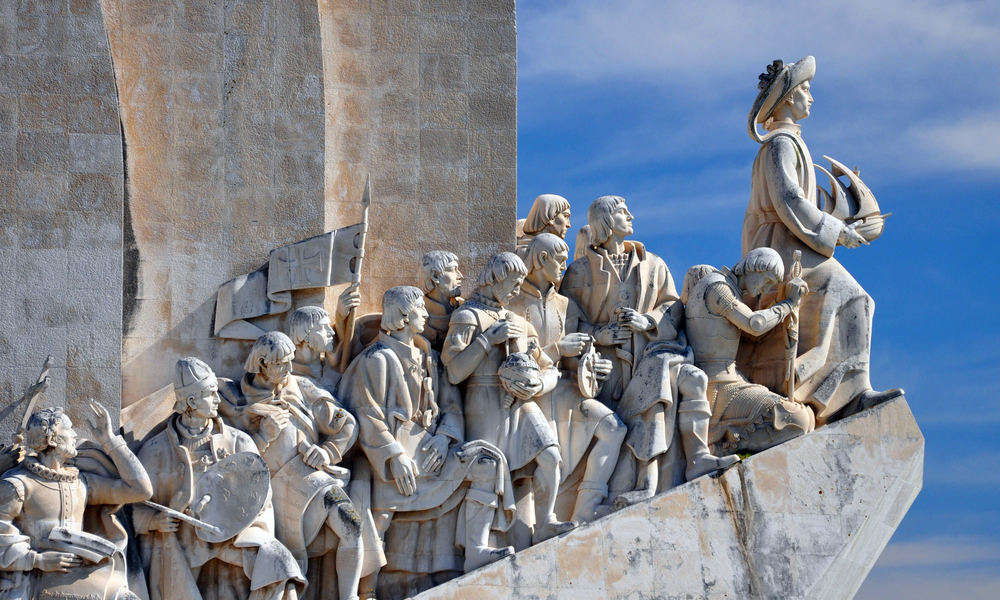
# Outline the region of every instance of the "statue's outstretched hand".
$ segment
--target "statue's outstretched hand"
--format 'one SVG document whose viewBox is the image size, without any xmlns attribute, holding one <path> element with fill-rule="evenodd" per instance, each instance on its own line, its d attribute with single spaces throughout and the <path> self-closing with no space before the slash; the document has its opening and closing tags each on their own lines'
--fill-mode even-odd
<svg viewBox="0 0 1000 600">
<path fill-rule="evenodd" d="M 91 398 L 89 404 L 90 412 L 86 417 L 87 424 L 95 440 L 103 445 L 115 437 L 111 422 L 111 417 L 107 410 L 92 399 Z"/>
<path fill-rule="evenodd" d="M 50 551 L 36 554 L 34 558 L 34 567 L 42 571 L 51 572 L 55 571 L 62 572 L 67 572 L 70 567 L 77 567 L 81 565 L 83 559 L 79 556 L 72 553 Z"/>
<path fill-rule="evenodd" d="M 584 333 L 569 333 L 559 340 L 556 344 L 561 356 L 566 357 L 573 357 L 580 356 L 583 352 L 586 346 L 587 342 L 591 340 L 591 336 Z"/>
<path fill-rule="evenodd" d="M 869 243 L 861 234 L 856 231 L 856 228 L 860 221 L 856 221 L 856 222 L 846 225 L 839 236 L 838 244 L 847 248 L 856 248 L 862 244 L 869 245 Z"/>
<path fill-rule="evenodd" d="M 388 459 L 391 473 L 397 486 L 398 491 L 405 496 L 409 496 L 416 492 L 415 470 L 414 468 L 415 464 L 407 455 L 401 454 Z"/>
</svg>

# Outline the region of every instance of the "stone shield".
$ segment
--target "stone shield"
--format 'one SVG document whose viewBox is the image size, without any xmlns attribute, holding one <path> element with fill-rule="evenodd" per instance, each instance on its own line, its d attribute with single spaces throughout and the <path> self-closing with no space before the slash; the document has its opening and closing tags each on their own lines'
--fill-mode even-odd
<svg viewBox="0 0 1000 600">
<path fill-rule="evenodd" d="M 263 508 L 268 499 L 270 475 L 267 465 L 261 456 L 248 452 L 240 452 L 228 456 L 211 465 L 196 485 L 193 509 L 199 519 L 220 528 L 223 532 L 215 533 L 197 527 L 197 534 L 201 539 L 213 543 L 223 542 L 234 537 L 252 523 Z"/>
</svg>

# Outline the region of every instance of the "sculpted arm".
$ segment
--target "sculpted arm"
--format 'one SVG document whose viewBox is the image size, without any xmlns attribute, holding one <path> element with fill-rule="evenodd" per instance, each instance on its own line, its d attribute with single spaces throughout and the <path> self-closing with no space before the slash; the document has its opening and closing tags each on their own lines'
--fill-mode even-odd
<svg viewBox="0 0 1000 600">
<path fill-rule="evenodd" d="M 353 415 L 341 407 L 331 395 L 305 378 L 299 378 L 297 381 L 307 402 L 312 408 L 317 425 L 320 442 L 319 446 L 327 453 L 331 464 L 338 464 L 357 439 L 358 435 L 357 423 Z"/>
<path fill-rule="evenodd" d="M 0 571 L 27 571 L 33 569 L 36 553 L 31 548 L 27 537 L 23 535 L 13 523 L 14 519 L 20 514 L 23 506 L 24 490 L 19 481 L 5 479 L 0 482 Z"/>
<path fill-rule="evenodd" d="M 435 356 L 434 368 L 438 370 L 435 380 L 437 384 L 436 394 L 440 415 L 435 434 L 447 436 L 454 443 L 460 444 L 464 442 L 464 418 L 461 393 L 459 388 L 449 382 L 439 359 Z"/>
<path fill-rule="evenodd" d="M 469 311 L 459 310 L 454 313 L 449 328 L 442 350 L 441 359 L 446 368 L 450 382 L 457 385 L 472 375 L 476 368 L 487 355 L 491 347 L 485 336 L 481 334 L 477 323 L 466 314 Z"/>
<path fill-rule="evenodd" d="M 365 353 L 357 367 L 356 376 L 351 381 L 351 402 L 358 420 L 360 445 L 375 471 L 382 480 L 389 479 L 389 460 L 404 453 L 404 449 L 395 439 L 389 421 L 390 416 L 385 411 L 385 407 L 389 405 L 386 396 L 389 390 L 388 367 L 385 357 L 379 352 Z"/>
<path fill-rule="evenodd" d="M 709 309 L 717 315 L 723 316 L 742 331 L 754 336 L 759 336 L 769 331 L 782 322 L 791 313 L 792 301 L 786 300 L 763 310 L 753 311 L 739 299 L 730 287 L 724 283 L 720 282 L 710 287 L 706 294 L 706 299 Z"/>
<path fill-rule="evenodd" d="M 657 263 L 654 273 L 654 284 L 656 288 L 656 300 L 651 310 L 644 315 L 652 322 L 652 328 L 647 334 L 660 340 L 671 340 L 676 338 L 684 317 L 683 306 L 679 301 L 679 296 L 672 276 L 662 259 L 657 259 Z M 648 285 L 647 281 L 642 283 Z"/>
<path fill-rule="evenodd" d="M 769 142 L 767 150 L 763 158 L 769 195 L 773 200 L 775 209 L 784 224 L 800 240 L 814 250 L 824 256 L 831 257 L 845 226 L 843 222 L 824 212 L 809 197 L 810 190 L 804 190 L 799 186 L 797 168 L 812 169 L 813 165 L 799 165 L 801 158 L 795 147 L 795 143 L 786 136 L 778 136 Z"/>
<path fill-rule="evenodd" d="M 91 474 L 85 474 L 88 492 L 87 497 L 89 504 L 122 504 L 140 502 L 150 499 L 153 493 L 153 489 L 149 476 L 137 457 L 129 450 L 124 439 L 120 436 L 113 433 L 110 416 L 107 409 L 91 401 L 91 412 L 87 422 L 95 440 L 102 444 L 103 451 L 111 458 L 119 472 L 119 478 L 107 478 Z"/>
</svg>

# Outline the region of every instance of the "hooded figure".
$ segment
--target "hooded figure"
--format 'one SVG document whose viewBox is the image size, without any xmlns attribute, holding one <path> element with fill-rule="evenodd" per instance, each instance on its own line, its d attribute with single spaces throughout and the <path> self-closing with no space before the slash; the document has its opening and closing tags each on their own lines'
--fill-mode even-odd
<svg viewBox="0 0 1000 600">
<path fill-rule="evenodd" d="M 850 404 L 847 414 L 902 394 L 900 390 L 873 393 L 869 378 L 870 346 L 874 301 L 833 256 L 836 246 L 854 248 L 868 241 L 855 229 L 858 223 L 848 224 L 822 210 L 818 204 L 815 173 L 810 152 L 801 137 L 800 120 L 808 117 L 812 100 L 809 83 L 815 73 L 815 59 L 810 56 L 788 66 L 776 60 L 760 78 L 759 93 L 750 113 L 748 127 L 751 138 L 762 144 L 752 169 L 752 192 L 745 217 L 742 238 L 743 254 L 761 246 L 775 249 L 788 267 L 796 250 L 802 251 L 802 278 L 812 292 L 801 301 L 800 329 L 795 370 L 795 399 L 814 407 L 819 425 Z M 741 365 L 750 380 L 780 391 L 784 388 L 787 363 L 783 327 L 741 349 Z M 756 124 L 763 124 L 768 133 L 760 135 Z M 767 308 L 764 301 L 753 309 Z"/>
</svg>

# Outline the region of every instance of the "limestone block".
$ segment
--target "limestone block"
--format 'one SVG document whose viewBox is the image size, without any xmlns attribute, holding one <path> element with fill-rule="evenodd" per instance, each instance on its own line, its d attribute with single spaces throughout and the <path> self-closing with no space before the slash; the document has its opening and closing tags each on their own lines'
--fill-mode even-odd
<svg viewBox="0 0 1000 600">
<path fill-rule="evenodd" d="M 702 477 L 658 496 L 420 594 L 416 599 L 473 599 L 478 600 L 544 598 L 810 598 L 828 600 L 852 598 L 922 486 L 924 440 L 904 399 L 899 398 L 746 459 L 720 475 Z"/>
<path fill-rule="evenodd" d="M 32 2 L 1 0 L 0 5 L 0 105 L 0 206 L 4 215 L 0 238 L 0 354 L 11 367 L 0 374 L 0 395 L 6 407 L 0 417 L 0 441 L 6 442 L 19 425 L 25 406 L 11 406 L 36 379 L 47 354 L 53 355 L 49 389 L 40 397 L 38 406 L 66 405 L 73 419 L 81 418 L 91 397 L 106 407 L 116 423 L 119 415 L 122 317 L 123 171 L 122 143 L 111 58 L 100 14 L 87 2 Z"/>
</svg>

